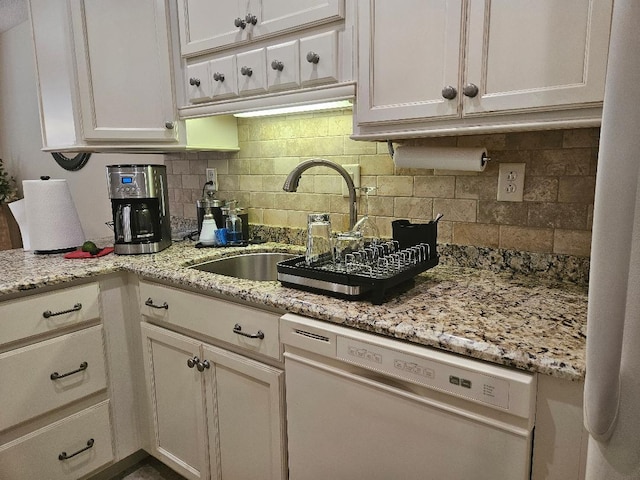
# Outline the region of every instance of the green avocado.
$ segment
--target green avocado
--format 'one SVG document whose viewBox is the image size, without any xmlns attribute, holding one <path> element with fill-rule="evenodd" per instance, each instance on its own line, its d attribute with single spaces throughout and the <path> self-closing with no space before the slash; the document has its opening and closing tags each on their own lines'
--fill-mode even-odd
<svg viewBox="0 0 640 480">
<path fill-rule="evenodd" d="M 96 255 L 100 250 L 93 241 L 87 241 L 85 242 L 84 242 L 81 249 L 82 251 L 90 253 L 92 255 Z"/>
</svg>

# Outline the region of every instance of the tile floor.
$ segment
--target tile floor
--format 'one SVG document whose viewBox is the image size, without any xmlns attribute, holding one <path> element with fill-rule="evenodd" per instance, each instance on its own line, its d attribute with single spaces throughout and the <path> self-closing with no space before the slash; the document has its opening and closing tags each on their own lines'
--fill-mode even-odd
<svg viewBox="0 0 640 480">
<path fill-rule="evenodd" d="M 182 476 L 176 473 L 152 457 L 148 457 L 142 461 L 118 475 L 109 480 L 186 480 Z"/>
</svg>

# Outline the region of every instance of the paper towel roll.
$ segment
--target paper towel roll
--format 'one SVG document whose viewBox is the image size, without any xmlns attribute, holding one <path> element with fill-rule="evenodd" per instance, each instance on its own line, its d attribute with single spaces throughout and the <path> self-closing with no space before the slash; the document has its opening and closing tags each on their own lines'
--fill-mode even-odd
<svg viewBox="0 0 640 480">
<path fill-rule="evenodd" d="M 27 225 L 26 213 L 25 208 L 25 199 L 19 199 L 21 200 L 14 201 L 8 204 L 9 207 L 18 225 L 20 232 L 24 251 L 30 251 L 30 243 L 28 230 Z"/>
<path fill-rule="evenodd" d="M 395 148 L 393 158 L 396 166 L 404 168 L 423 168 L 447 170 L 476 171 L 483 171 L 486 165 L 487 158 L 487 153 L 486 148 L 467 148 L 445 147 L 427 147 L 405 146 L 402 145 Z"/>
<path fill-rule="evenodd" d="M 50 179 L 44 177 L 40 180 L 23 180 L 23 187 L 28 233 L 31 249 L 38 253 L 51 253 L 57 251 L 72 250 L 83 244 L 85 238 L 75 206 L 66 179 Z"/>
</svg>

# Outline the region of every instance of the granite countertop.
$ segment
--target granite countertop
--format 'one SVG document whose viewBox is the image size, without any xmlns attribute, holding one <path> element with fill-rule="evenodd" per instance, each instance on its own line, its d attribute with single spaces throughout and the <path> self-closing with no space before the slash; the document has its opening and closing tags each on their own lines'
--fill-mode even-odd
<svg viewBox="0 0 640 480">
<path fill-rule="evenodd" d="M 584 379 L 585 363 L 587 290 L 584 286 L 542 280 L 535 276 L 491 272 L 486 270 L 440 265 L 415 277 L 415 287 L 381 305 L 373 305 L 367 301 L 346 301 L 281 286 L 279 282 L 258 282 L 217 275 L 184 267 L 215 258 L 248 251 L 273 251 L 302 253 L 301 247 L 270 243 L 242 248 L 196 249 L 191 241 L 174 244 L 160 253 L 151 255 L 119 256 L 111 254 L 97 259 L 69 260 L 60 255 L 37 255 L 19 250 L 0 251 L 0 299 L 13 297 L 16 293 L 120 271 L 129 271 L 148 279 L 185 287 L 287 311 L 461 354 L 470 357 L 575 381 Z"/>
</svg>

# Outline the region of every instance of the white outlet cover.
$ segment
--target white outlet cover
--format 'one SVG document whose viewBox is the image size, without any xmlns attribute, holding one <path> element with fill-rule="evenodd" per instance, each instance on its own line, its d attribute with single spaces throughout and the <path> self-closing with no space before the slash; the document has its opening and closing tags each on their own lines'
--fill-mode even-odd
<svg viewBox="0 0 640 480">
<path fill-rule="evenodd" d="M 217 190 L 217 169 L 215 168 L 206 168 L 206 181 L 212 181 L 213 183 L 210 188 L 210 189 L 215 190 Z"/>
<path fill-rule="evenodd" d="M 359 196 L 360 194 L 359 188 L 361 184 L 360 179 L 360 164 L 348 164 L 346 165 L 342 165 L 349 174 L 353 181 L 356 188 L 356 196 Z M 346 183 L 341 178 L 342 182 L 342 196 L 348 199 L 349 195 Z"/>
<path fill-rule="evenodd" d="M 523 195 L 526 163 L 500 163 L 499 169 L 497 200 L 500 201 L 523 202 Z"/>
</svg>

